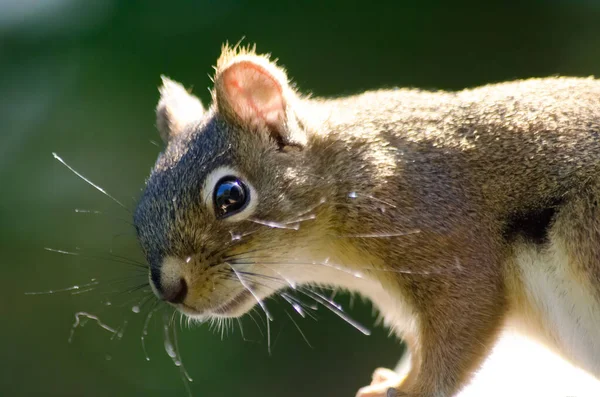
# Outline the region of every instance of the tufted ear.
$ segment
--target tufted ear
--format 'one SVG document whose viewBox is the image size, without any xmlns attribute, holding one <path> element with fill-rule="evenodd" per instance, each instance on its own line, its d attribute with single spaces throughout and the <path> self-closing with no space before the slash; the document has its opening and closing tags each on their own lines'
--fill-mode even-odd
<svg viewBox="0 0 600 397">
<path fill-rule="evenodd" d="M 175 136 L 181 133 L 191 123 L 200 119 L 204 111 L 203 107 L 199 99 L 187 92 L 182 85 L 162 75 L 161 78 L 163 83 L 159 90 L 160 94 L 160 99 L 156 111 L 156 124 L 162 139 L 166 144 Z"/>
<path fill-rule="evenodd" d="M 288 146 L 304 146 L 306 142 L 306 135 L 299 127 L 292 107 L 297 98 L 295 93 L 289 86 L 284 70 L 278 67 L 265 56 L 257 56 L 250 50 L 226 47 L 217 64 L 214 93 L 219 112 L 231 122 L 248 129 L 268 132 L 281 148 Z"/>
</svg>

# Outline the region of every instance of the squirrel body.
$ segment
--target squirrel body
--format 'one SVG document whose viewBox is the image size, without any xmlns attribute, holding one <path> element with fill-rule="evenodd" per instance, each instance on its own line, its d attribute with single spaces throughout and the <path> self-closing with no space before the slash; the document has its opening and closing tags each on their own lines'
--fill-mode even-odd
<svg viewBox="0 0 600 397">
<path fill-rule="evenodd" d="M 458 92 L 429 92 L 409 89 L 381 90 L 338 99 L 303 98 L 292 89 L 282 68 L 250 50 L 226 47 L 217 65 L 212 105 L 207 109 L 178 83 L 164 78 L 156 121 L 167 147 L 157 160 L 133 219 L 149 265 L 151 284 L 156 294 L 193 318 L 237 317 L 284 288 L 318 284 L 345 288 L 370 298 L 380 310 L 386 324 L 407 342 L 411 355 L 411 367 L 403 376 L 377 369 L 372 385 L 358 391 L 361 397 L 394 395 L 413 396 L 453 396 L 464 386 L 494 345 L 499 333 L 509 322 L 596 377 L 600 377 L 600 135 L 600 81 L 592 78 L 542 78 L 490 85 Z"/>
</svg>

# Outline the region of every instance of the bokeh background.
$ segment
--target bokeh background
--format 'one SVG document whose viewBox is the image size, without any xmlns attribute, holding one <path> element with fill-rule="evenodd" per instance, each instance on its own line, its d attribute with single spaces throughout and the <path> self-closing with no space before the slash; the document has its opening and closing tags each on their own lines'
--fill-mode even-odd
<svg viewBox="0 0 600 397">
<path fill-rule="evenodd" d="M 296 1 L 190 0 L 186 1 L 48 0 L 0 0 L 0 247 L 1 259 L 0 394 L 8 396 L 186 396 L 180 373 L 164 350 L 162 311 L 151 320 L 146 341 L 150 361 L 146 361 L 140 340 L 148 304 L 137 314 L 132 311 L 148 291 L 127 291 L 144 281 L 131 266 L 99 258 L 114 254 L 142 261 L 129 220 L 130 215 L 53 159 L 52 151 L 132 208 L 160 148 L 153 123 L 160 73 L 183 82 L 208 104 L 211 71 L 224 41 L 257 43 L 259 52 L 269 52 L 280 60 L 302 92 L 325 96 L 351 94 L 372 88 L 407 86 L 435 89 L 458 89 L 501 80 L 561 74 L 581 76 L 600 75 L 600 2 L 592 0 L 550 1 L 401 1 L 385 4 L 374 1 Z M 339 298 L 357 320 L 373 329 L 373 334 L 366 337 L 333 315 L 319 308 L 318 321 L 296 320 L 313 347 L 309 347 L 279 303 L 269 303 L 277 315 L 272 327 L 272 354 L 251 319 L 244 318 L 245 342 L 237 329 L 222 340 L 206 326 L 178 329 L 179 345 L 195 396 L 353 396 L 358 387 L 367 383 L 375 366 L 394 366 L 403 349 L 383 328 L 373 326 L 375 319 L 368 303 Z M 67 343 L 76 311 L 93 313 L 115 329 L 127 323 L 121 339 L 90 322 L 75 332 L 71 343 Z M 100 284 L 92 291 L 74 295 L 68 292 L 45 295 L 24 294 L 89 283 L 94 277 Z M 45 251 L 44 247 L 74 251 L 83 255 L 67 256 Z M 76 213 L 75 209 L 96 210 L 102 214 Z"/>
</svg>

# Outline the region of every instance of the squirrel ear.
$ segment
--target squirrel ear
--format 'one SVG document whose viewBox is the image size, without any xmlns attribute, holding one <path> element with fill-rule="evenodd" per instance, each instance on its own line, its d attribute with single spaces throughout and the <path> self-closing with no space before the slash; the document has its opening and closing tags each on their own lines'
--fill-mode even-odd
<svg viewBox="0 0 600 397">
<path fill-rule="evenodd" d="M 269 61 L 267 57 L 255 55 L 251 50 L 242 49 L 240 54 L 237 48 L 231 49 L 226 47 L 217 64 L 217 71 L 215 77 L 215 98 L 220 112 L 231 121 L 243 127 L 259 130 L 266 131 L 274 138 L 281 148 L 288 146 L 303 146 L 306 142 L 306 136 L 298 126 L 291 104 L 296 98 L 294 91 L 290 88 L 284 71 Z"/>
<path fill-rule="evenodd" d="M 182 85 L 164 76 L 161 77 L 163 85 L 159 88 L 160 98 L 156 111 L 156 124 L 162 139 L 166 144 L 175 136 L 181 133 L 191 123 L 200 119 L 204 111 L 203 107 L 199 99 L 187 92 Z"/>
</svg>

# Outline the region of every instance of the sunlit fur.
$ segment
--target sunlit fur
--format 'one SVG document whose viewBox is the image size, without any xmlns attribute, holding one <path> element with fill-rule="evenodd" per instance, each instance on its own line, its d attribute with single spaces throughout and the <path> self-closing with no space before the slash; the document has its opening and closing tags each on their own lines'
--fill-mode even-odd
<svg viewBox="0 0 600 397">
<path fill-rule="evenodd" d="M 179 309 L 198 319 L 239 316 L 278 291 L 307 284 L 327 284 L 356 291 L 370 298 L 380 308 L 387 325 L 406 340 L 412 353 L 412 368 L 401 384 L 395 385 L 406 396 L 451 396 L 462 388 L 489 352 L 503 326 L 510 317 L 572 361 L 598 376 L 598 347 L 600 276 L 600 218 L 597 213 L 600 159 L 600 81 L 592 79 L 566 78 L 535 79 L 494 85 L 453 93 L 402 89 L 374 91 L 355 96 L 331 100 L 303 98 L 291 88 L 282 69 L 251 51 L 226 48 L 217 65 L 212 105 L 198 118 L 187 115 L 181 120 L 195 120 L 178 128 L 179 134 L 162 131 L 169 144 L 157 160 L 135 214 L 135 225 L 154 280 L 160 280 L 166 259 L 174 265 L 173 274 L 187 279 L 189 291 Z M 250 217 L 233 222 L 219 221 L 202 194 L 207 176 L 220 167 L 231 167 L 245 177 L 261 199 Z M 554 212 L 545 241 L 535 242 L 507 233 L 511 218 L 552 205 Z M 544 306 L 557 301 L 557 307 Z"/>
</svg>

